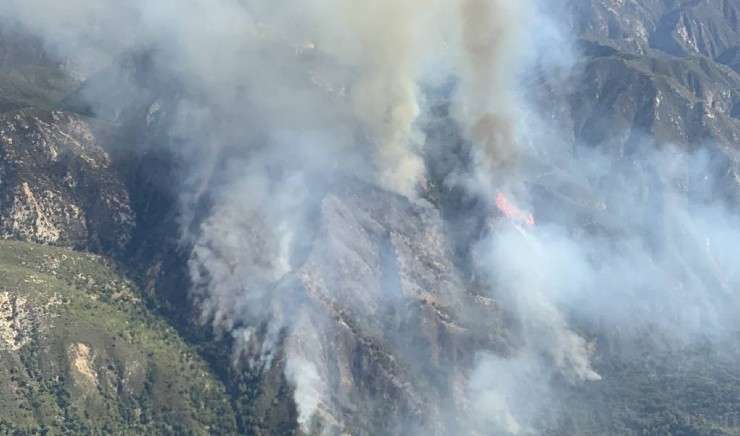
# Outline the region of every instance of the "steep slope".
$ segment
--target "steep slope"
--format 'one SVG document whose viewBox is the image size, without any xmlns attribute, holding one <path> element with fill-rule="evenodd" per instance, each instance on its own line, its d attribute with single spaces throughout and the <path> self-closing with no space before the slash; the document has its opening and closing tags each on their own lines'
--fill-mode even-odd
<svg viewBox="0 0 740 436">
<path fill-rule="evenodd" d="M 463 422 L 467 413 L 455 397 L 465 388 L 463 381 L 474 364 L 475 351 L 506 352 L 508 338 L 499 308 L 489 297 L 470 290 L 461 272 L 454 264 L 450 244 L 438 211 L 431 207 L 415 205 L 398 196 L 350 180 L 342 183 L 343 188 L 330 191 L 322 201 L 317 233 L 306 259 L 294 275 L 311 308 L 297 312 L 298 325 L 286 340 L 287 354 L 307 367 L 318 371 L 320 382 L 306 386 L 301 378 L 297 378 L 297 395 L 318 391 L 318 411 L 324 422 L 335 422 L 338 427 L 329 429 L 361 435 L 410 433 L 416 427 L 437 433 L 468 432 Z M 310 417 L 310 411 L 299 401 L 299 411 Z"/>
<path fill-rule="evenodd" d="M 208 367 L 177 335 L 175 331 L 143 306 L 133 285 L 115 273 L 96 256 L 20 242 L 0 242 L 0 391 L 0 432 L 11 434 L 62 434 L 99 433 L 122 434 L 226 434 L 234 432 L 234 419 L 222 384 L 213 376 Z"/>
<path fill-rule="evenodd" d="M 740 96 L 740 76 L 705 58 L 692 58 L 678 59 L 660 55 L 639 57 L 608 51 L 592 55 L 583 67 L 580 85 L 569 97 L 576 141 L 595 146 L 612 145 L 605 142 L 620 143 L 632 148 L 647 135 L 659 142 L 687 146 L 711 141 L 728 148 L 739 141 L 740 123 L 735 113 Z"/>
<path fill-rule="evenodd" d="M 556 124 L 575 154 L 582 147 L 604 151 L 621 159 L 627 159 L 653 149 L 674 146 L 683 150 L 710 150 L 718 172 L 725 177 L 716 189 L 730 196 L 737 196 L 740 155 L 737 145 L 740 141 L 740 75 L 723 63 L 722 51 L 738 42 L 737 24 L 732 18 L 739 5 L 734 1 L 631 1 L 589 0 L 569 2 L 564 13 L 578 39 L 576 50 L 581 56 L 571 81 L 551 84 L 547 77 L 539 77 L 528 86 L 538 107 L 543 109 Z M 675 14 L 683 17 L 680 22 L 690 21 L 711 41 L 701 44 L 691 39 L 699 36 L 682 32 L 675 35 L 657 25 Z M 668 48 L 660 39 L 670 37 L 691 49 L 678 51 Z"/>
<path fill-rule="evenodd" d="M 658 143 L 697 147 L 710 142 L 722 149 L 730 161 L 736 161 L 734 149 L 740 135 L 737 106 L 740 101 L 740 76 L 724 63 L 733 59 L 732 52 L 740 39 L 736 17 L 740 4 L 735 0 L 710 1 L 632 1 L 587 0 L 569 2 L 562 12 L 581 42 L 578 51 L 584 55 L 574 82 L 569 88 L 550 91 L 562 97 L 561 104 L 555 106 L 576 143 L 592 146 L 617 146 L 618 150 L 633 149 L 647 136 Z"/>
<path fill-rule="evenodd" d="M 110 156 L 103 148 L 111 128 L 71 113 L 28 109 L 0 114 L 0 182 L 3 188 L 0 204 L 0 234 L 6 238 L 20 238 L 25 240 L 109 253 L 120 252 L 126 247 L 134 225 L 134 218 L 126 188 L 113 169 Z"/>
<path fill-rule="evenodd" d="M 645 54 L 653 48 L 675 56 L 702 56 L 715 60 L 727 58 L 727 54 L 738 47 L 738 14 L 740 10 L 740 3 L 736 0 L 627 0 L 576 0 L 568 2 L 566 7 L 568 19 L 572 24 L 574 30 L 585 38 L 607 42 L 622 50 L 637 54 Z"/>
</svg>

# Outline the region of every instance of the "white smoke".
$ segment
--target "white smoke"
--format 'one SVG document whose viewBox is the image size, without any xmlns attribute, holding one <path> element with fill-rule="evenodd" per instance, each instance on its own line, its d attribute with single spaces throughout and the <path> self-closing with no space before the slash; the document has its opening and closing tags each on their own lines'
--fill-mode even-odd
<svg viewBox="0 0 740 436">
<path fill-rule="evenodd" d="M 649 336 L 656 346 L 677 349 L 706 341 L 717 343 L 732 336 L 740 327 L 732 314 L 738 310 L 738 268 L 731 265 L 740 231 L 732 207 L 726 204 L 723 195 L 705 188 L 724 185 L 727 190 L 738 189 L 729 179 L 719 179 L 722 170 L 710 164 L 719 148 L 704 145 L 694 153 L 643 139 L 645 151 L 623 159 L 580 143 L 578 158 L 571 153 L 574 147 L 557 128 L 540 117 L 541 111 L 524 98 L 523 79 L 526 70 L 544 69 L 555 87 L 564 86 L 570 74 L 577 75 L 569 40 L 536 2 L 468 1 L 462 2 L 463 68 L 458 68 L 457 121 L 473 147 L 474 167 L 464 186 L 492 206 L 499 191 L 508 194 L 514 202 L 534 208 L 539 222 L 535 228 L 505 220 L 491 224 L 484 238 L 472 249 L 477 269 L 488 280 L 493 297 L 515 317 L 521 342 L 510 357 L 483 353 L 469 382 L 473 426 L 481 434 L 538 434 L 536 424 L 559 403 L 553 380 L 569 383 L 598 383 L 601 378 L 591 359 L 599 349 L 598 337 L 627 346 Z"/>
<path fill-rule="evenodd" d="M 210 322 L 216 331 L 236 338 L 236 350 L 259 355 L 250 359 L 253 365 L 270 365 L 283 329 L 297 334 L 288 334 L 286 376 L 294 384 L 301 425 L 307 433 L 321 402 L 317 393 L 325 391 L 307 348 L 296 343 L 301 337 L 311 337 L 313 325 L 299 325 L 294 318 L 301 304 L 281 282 L 294 268 L 293 262 L 313 233 L 307 218 L 318 205 L 324 184 L 339 174 L 352 174 L 414 199 L 424 183 L 423 136 L 416 121 L 424 109 L 417 81 L 423 66 L 442 41 L 435 23 L 440 17 L 437 2 L 393 1 L 353 4 L 335 0 L 307 0 L 300 3 L 229 0 L 136 0 L 123 3 L 111 0 L 77 0 L 62 7 L 47 0 L 10 0 L 0 5 L 0 16 L 15 19 L 45 38 L 50 48 L 92 76 L 97 70 L 112 69 L 120 58 L 141 51 L 153 52 L 153 68 L 182 87 L 175 105 L 154 101 L 149 112 L 153 114 L 166 107 L 174 121 L 167 132 L 189 172 L 181 197 L 182 238 L 193 247 L 188 266 L 204 322 Z M 122 105 L 121 99 L 136 100 L 134 95 L 105 94 L 106 90 L 93 89 L 86 95 L 101 111 Z M 124 70 L 128 91 L 138 92 Z M 267 334 L 259 334 L 255 327 L 267 324 Z M 207 216 L 203 217 L 203 203 L 208 203 Z M 121 110 L 111 110 L 116 120 Z"/>
<path fill-rule="evenodd" d="M 506 192 L 514 202 L 532 207 L 540 223 L 532 228 L 490 220 L 488 231 L 471 247 L 476 269 L 495 300 L 515 318 L 518 341 L 507 356 L 481 353 L 465 385 L 470 412 L 459 418 L 481 434 L 532 434 L 543 405 L 558 398 L 553 379 L 574 383 L 598 382 L 600 377 L 591 357 L 599 351 L 598 335 L 636 336 L 652 328 L 669 344 L 684 344 L 703 338 L 715 338 L 735 330 L 740 272 L 734 263 L 740 238 L 735 212 L 712 193 L 689 194 L 686 182 L 717 173 L 705 155 L 668 148 L 623 160 L 585 147 L 577 159 L 565 153 L 556 128 L 545 123 L 526 99 L 521 76 L 535 65 L 563 75 L 574 59 L 567 39 L 534 1 L 464 0 L 344 2 L 337 0 L 272 1 L 232 0 L 76 0 L 60 4 L 47 0 L 7 0 L 0 5 L 0 17 L 16 19 L 45 38 L 49 46 L 90 73 L 113 65 L 118 58 L 143 49 L 155 52 L 154 67 L 181 86 L 168 133 L 189 169 L 181 200 L 182 237 L 193 247 L 188 267 L 205 322 L 236 339 L 235 351 L 250 355 L 252 366 L 269 365 L 287 329 L 286 377 L 293 383 L 301 428 L 308 433 L 319 418 L 324 428 L 342 428 L 331 409 L 332 393 L 321 363 L 324 357 L 314 314 L 286 283 L 315 231 L 310 217 L 320 205 L 323 190 L 345 174 L 356 176 L 413 199 L 426 182 L 423 125 L 426 108 L 421 86 L 442 67 L 456 82 L 453 117 L 473 149 L 474 168 L 468 174 L 460 167 L 453 176 L 492 210 L 497 192 Z M 101 93 L 99 105 L 119 104 Z M 152 114 L 164 105 L 158 100 L 149 107 Z M 537 199 L 536 189 L 548 192 L 547 199 Z"/>
</svg>

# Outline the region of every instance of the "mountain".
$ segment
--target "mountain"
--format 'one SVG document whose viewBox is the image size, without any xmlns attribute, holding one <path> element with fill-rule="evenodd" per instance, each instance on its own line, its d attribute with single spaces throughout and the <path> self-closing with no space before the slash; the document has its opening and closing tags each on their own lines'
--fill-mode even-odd
<svg viewBox="0 0 740 436">
<path fill-rule="evenodd" d="M 380 186 L 361 173 L 310 173 L 310 206 L 292 213 L 291 200 L 305 193 L 263 186 L 259 177 L 237 187 L 250 195 L 230 197 L 229 177 L 245 174 L 263 150 L 240 149 L 241 141 L 269 142 L 259 129 L 273 121 L 242 94 L 261 95 L 259 89 L 229 89 L 224 93 L 242 105 L 237 114 L 214 103 L 213 112 L 190 110 L 194 102 L 207 104 L 209 98 L 192 90 L 155 48 L 123 53 L 114 65 L 83 78 L 28 31 L 0 20 L 0 236 L 0 361 L 0 433 L 17 434 L 388 434 L 610 434 L 701 435 L 740 434 L 740 375 L 737 333 L 676 344 L 660 327 L 662 314 L 686 303 L 689 286 L 670 288 L 676 297 L 649 314 L 653 326 L 610 325 L 623 308 L 617 301 L 595 320 L 572 306 L 565 335 L 558 319 L 544 326 L 528 310 L 547 318 L 553 310 L 535 295 L 492 291 L 479 267 L 486 234 L 511 230 L 532 242 L 525 224 L 507 225 L 506 214 L 453 181 L 475 162 L 473 147 L 456 124 L 453 92 L 445 85 L 429 90 L 423 157 L 429 174 L 421 199 L 412 200 Z M 736 207 L 739 194 L 740 92 L 738 0 L 573 0 L 548 7 L 574 35 L 575 71 L 563 81 L 542 70 L 526 75 L 526 95 L 557 130 L 568 156 L 610 155 L 607 173 L 580 175 L 571 162 L 542 153 L 534 164 L 536 177 L 525 180 L 537 226 L 567 222 L 579 239 L 610 237 L 643 229 L 619 208 L 635 209 L 659 228 L 644 244 L 657 246 L 653 263 L 679 264 L 674 274 L 733 293 L 734 273 L 717 273 L 721 252 L 703 235 L 686 237 L 678 216 L 651 207 L 666 182 L 644 157 L 668 149 L 709 153 L 712 178 L 693 173 L 691 160 L 678 183 L 678 203 L 706 191 Z M 301 60 L 295 74 L 325 101 L 345 108 L 343 88 L 334 85 L 321 54 L 277 44 L 278 48 Z M 287 274 L 271 255 L 281 249 L 268 238 L 272 222 L 287 215 L 302 222 Z M 569 359 L 552 350 L 551 344 L 583 345 L 600 380 L 575 382 L 557 368 Z M 279 160 L 264 171 L 292 189 L 291 165 Z M 211 154 L 190 150 L 189 134 L 201 142 L 226 142 Z M 291 212 L 264 216 L 252 213 L 251 202 L 267 210 L 277 204 Z M 482 386 L 506 387 L 502 400 L 496 391 L 469 394 Z M 615 200 L 622 192 L 637 193 L 624 204 Z M 564 259 L 571 245 L 557 245 Z M 522 256 L 535 263 L 536 250 Z"/>
<path fill-rule="evenodd" d="M 740 3 L 733 1 L 641 1 L 617 2 L 595 1 L 574 1 L 568 5 L 572 29 L 581 37 L 583 54 L 587 54 L 579 84 L 587 84 L 567 93 L 569 102 L 561 107 L 570 108 L 565 118 L 575 133 L 575 139 L 592 144 L 601 144 L 607 138 L 618 141 L 621 147 L 628 147 L 630 141 L 635 142 L 638 135 L 650 135 L 662 142 L 670 142 L 685 146 L 711 140 L 724 148 L 730 159 L 735 160 L 730 149 L 737 141 L 738 74 L 723 59 L 728 59 L 738 41 L 736 16 Z"/>
<path fill-rule="evenodd" d="M 0 250 L 0 275 L 3 284 L 0 293 L 0 345 L 2 404 L 0 415 L 0 430 L 6 434 L 155 433 L 202 434 L 235 432 L 235 420 L 223 384 L 213 375 L 209 367 L 178 335 L 163 319 L 146 309 L 134 285 L 111 269 L 103 258 L 66 249 L 21 242 L 3 241 Z"/>
</svg>

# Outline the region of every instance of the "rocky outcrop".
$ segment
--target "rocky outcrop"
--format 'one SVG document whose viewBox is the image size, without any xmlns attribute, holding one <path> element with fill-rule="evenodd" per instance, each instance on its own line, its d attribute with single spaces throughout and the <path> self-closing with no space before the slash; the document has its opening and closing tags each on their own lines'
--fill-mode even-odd
<svg viewBox="0 0 740 436">
<path fill-rule="evenodd" d="M 740 3 L 734 0 L 712 1 L 630 1 L 591 0 L 568 2 L 565 14 L 578 38 L 577 50 L 583 55 L 570 82 L 553 86 L 544 77 L 540 85 L 531 88 L 539 107 L 545 109 L 563 135 L 562 140 L 570 145 L 574 154 L 582 146 L 604 150 L 616 157 L 628 158 L 654 147 L 675 146 L 686 151 L 702 147 L 712 150 L 719 172 L 726 175 L 724 186 L 718 189 L 731 192 L 737 199 L 740 161 L 737 145 L 740 141 L 740 75 L 731 68 L 735 60 L 733 44 L 738 43 L 736 15 Z"/>
<path fill-rule="evenodd" d="M 647 54 L 652 48 L 676 56 L 703 56 L 715 60 L 737 47 L 739 34 L 738 19 L 740 4 L 737 0 L 627 0 L 577 0 L 566 3 L 566 19 L 571 22 L 574 30 L 584 38 L 605 42 L 621 50 L 640 55 Z"/>
<path fill-rule="evenodd" d="M 472 292 L 456 266 L 439 212 L 430 205 L 417 205 L 393 194 L 349 180 L 342 184 L 344 188 L 328 192 L 322 201 L 317 234 L 304 264 L 294 273 L 310 309 L 298 313 L 298 325 L 285 341 L 289 362 L 301 362 L 298 368 L 287 367 L 295 385 L 300 415 L 304 423 L 315 413 L 335 432 L 342 430 L 360 435 L 405 433 L 415 426 L 425 428 L 430 435 L 457 431 L 455 418 L 465 416 L 464 383 L 478 351 L 505 351 L 506 334 L 500 311 L 491 299 Z M 300 402 L 302 390 L 313 397 L 313 403 Z"/>
<path fill-rule="evenodd" d="M 57 111 L 21 110 L 0 115 L 0 183 L 2 194 L 0 202 L 0 235 L 4 237 L 111 253 L 122 250 L 130 239 L 134 224 L 134 217 L 127 190 L 113 169 L 110 157 L 100 145 L 108 135 L 104 126 L 74 114 Z"/>
<path fill-rule="evenodd" d="M 740 124 L 737 107 L 740 102 L 740 76 L 728 66 L 735 62 L 733 53 L 738 42 L 738 24 L 736 18 L 740 5 L 737 0 L 665 1 L 636 1 L 588 0 L 569 2 L 563 13 L 580 39 L 579 51 L 586 55 L 571 86 L 546 93 L 549 100 L 555 94 L 560 95 L 560 104 L 540 107 L 554 107 L 572 135 L 569 140 L 593 146 L 609 145 L 619 147 L 619 153 L 629 153 L 644 137 L 651 137 L 658 143 L 686 146 L 712 142 L 732 161 L 737 160 L 732 149 L 740 137 Z"/>
<path fill-rule="evenodd" d="M 548 98 L 558 98 L 561 104 L 555 106 L 553 115 L 567 128 L 562 130 L 573 134 L 567 140 L 577 143 L 600 147 L 604 146 L 619 147 L 621 155 L 649 137 L 662 144 L 674 144 L 682 147 L 711 142 L 725 148 L 725 154 L 732 156 L 734 146 L 740 139 L 740 121 L 737 110 L 740 99 L 740 75 L 725 67 L 705 58 L 678 58 L 661 55 L 637 57 L 610 49 L 590 41 L 583 46 L 589 56 L 574 79 L 579 85 L 569 88 L 566 94 L 561 88 L 547 92 Z"/>
<path fill-rule="evenodd" d="M 47 335 L 53 316 L 53 309 L 61 303 L 60 295 L 54 294 L 44 305 L 32 305 L 22 293 L 7 291 L 2 291 L 0 295 L 0 350 L 17 352 L 33 341 L 35 337 Z M 33 281 L 38 281 L 38 278 L 32 278 Z"/>
</svg>

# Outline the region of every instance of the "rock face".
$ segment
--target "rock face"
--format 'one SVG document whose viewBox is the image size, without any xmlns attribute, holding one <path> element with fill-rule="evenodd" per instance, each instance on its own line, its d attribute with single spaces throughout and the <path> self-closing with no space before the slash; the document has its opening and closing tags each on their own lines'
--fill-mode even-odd
<svg viewBox="0 0 740 436">
<path fill-rule="evenodd" d="M 128 193 L 112 169 L 110 157 L 102 147 L 107 141 L 108 131 L 102 124 L 71 113 L 49 109 L 78 86 L 45 51 L 41 41 L 26 34 L 17 26 L 2 19 L 0 24 L 0 182 L 0 235 L 4 238 L 14 238 L 43 243 L 110 252 L 122 249 L 130 238 L 134 217 L 130 206 Z"/>
<path fill-rule="evenodd" d="M 703 56 L 713 59 L 723 58 L 738 46 L 738 12 L 740 12 L 740 2 L 733 0 L 669 0 L 665 1 L 659 0 L 626 1 L 618 0 L 587 0 L 569 2 L 567 8 L 574 30 L 585 38 L 609 41 L 613 45 L 634 54 L 644 54 L 654 48 L 675 56 Z"/>
<path fill-rule="evenodd" d="M 0 182 L 2 186 L 2 199 L 0 203 L 0 235 L 5 238 L 14 238 L 43 243 L 107 252 L 122 250 L 129 241 L 134 224 L 134 216 L 130 205 L 128 192 L 111 167 L 110 157 L 99 144 L 105 136 L 105 130 L 96 128 L 94 122 L 73 114 L 58 111 L 22 110 L 0 114 Z"/>
<path fill-rule="evenodd" d="M 731 61 L 733 48 L 738 42 L 736 17 L 740 1 L 630 1 L 590 0 L 570 2 L 568 14 L 582 42 L 580 49 L 586 56 L 576 83 L 564 93 L 560 89 L 553 92 L 561 95 L 561 105 L 555 105 L 558 115 L 573 133 L 573 140 L 590 145 L 618 147 L 619 153 L 631 152 L 645 136 L 651 136 L 659 142 L 683 146 L 714 142 L 733 162 L 737 160 L 732 146 L 738 142 L 740 127 L 737 109 L 740 99 L 740 76 L 723 63 L 723 59 Z"/>
<path fill-rule="evenodd" d="M 726 147 L 736 143 L 739 139 L 740 123 L 735 113 L 740 87 L 740 75 L 705 58 L 676 59 L 664 56 L 636 57 L 607 49 L 600 52 L 597 46 L 590 46 L 594 53 L 582 73 L 585 86 L 581 86 L 569 96 L 574 137 L 581 142 L 599 146 L 609 142 L 633 149 L 648 134 L 658 141 L 684 146 L 710 141 L 714 141 Z"/>
<path fill-rule="evenodd" d="M 740 140 L 740 74 L 731 68 L 733 47 L 738 44 L 736 14 L 740 1 L 629 1 L 590 0 L 569 2 L 561 11 L 578 37 L 577 50 L 583 55 L 572 81 L 565 85 L 551 86 L 545 77 L 532 91 L 541 108 L 548 108 L 550 117 L 577 154 L 579 147 L 595 148 L 625 160 L 653 147 L 675 146 L 686 151 L 703 147 L 713 152 L 720 172 L 726 175 L 724 186 L 718 188 L 737 198 L 738 190 L 737 176 L 740 160 L 737 145 Z M 667 23 L 682 30 L 666 31 Z"/>
<path fill-rule="evenodd" d="M 298 404 L 300 417 L 306 420 L 315 412 L 334 425 L 330 432 L 346 431 L 355 434 L 391 434 L 408 433 L 414 425 L 428 426 L 426 431 L 434 434 L 459 431 L 453 418 L 465 415 L 461 397 L 464 378 L 473 366 L 474 350 L 503 351 L 505 335 L 500 313 L 492 300 L 471 292 L 455 264 L 439 212 L 430 205 L 415 205 L 390 193 L 350 181 L 341 189 L 329 192 L 322 200 L 318 233 L 304 263 L 294 274 L 312 310 L 298 314 L 299 324 L 286 340 L 287 356 L 303 364 L 301 368 L 288 368 L 288 373 L 311 370 L 317 375 L 313 384 L 295 374 L 297 399 L 304 391 L 315 396 L 315 404 Z M 430 387 L 428 376 L 436 381 Z"/>
</svg>

